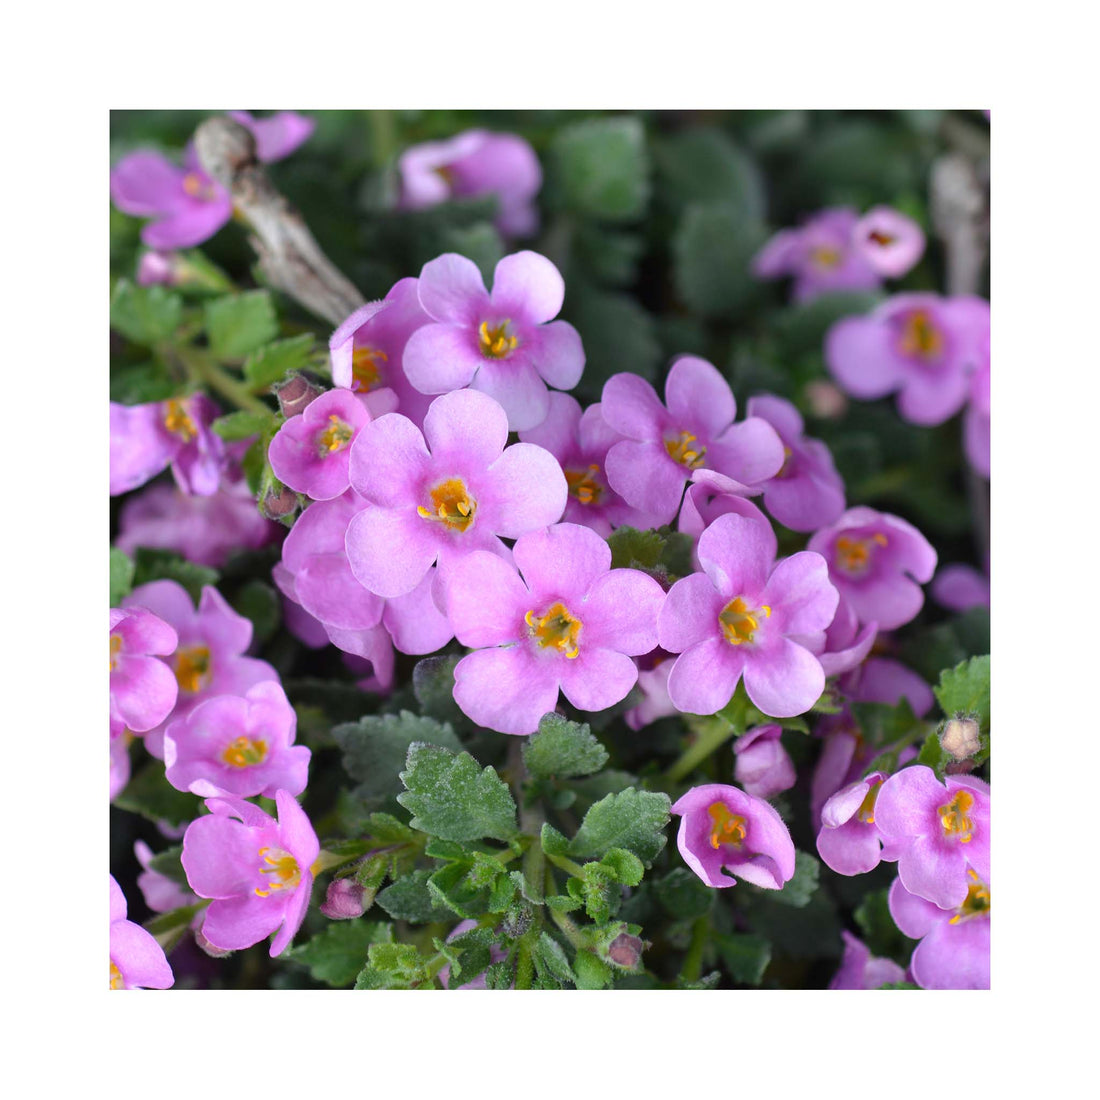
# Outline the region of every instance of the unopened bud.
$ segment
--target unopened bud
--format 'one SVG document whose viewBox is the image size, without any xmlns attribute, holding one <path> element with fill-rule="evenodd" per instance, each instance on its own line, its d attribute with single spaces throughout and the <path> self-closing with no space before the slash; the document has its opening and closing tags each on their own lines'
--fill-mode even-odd
<svg viewBox="0 0 1100 1100">
<path fill-rule="evenodd" d="M 963 761 L 975 755 L 980 748 L 979 725 L 973 718 L 955 717 L 946 722 L 940 735 L 941 747 L 957 761 Z"/>
<path fill-rule="evenodd" d="M 299 414 L 314 400 L 324 392 L 322 388 L 314 384 L 303 373 L 291 372 L 285 379 L 273 385 L 272 389 L 278 400 L 281 412 L 288 418 Z"/>
<path fill-rule="evenodd" d="M 508 910 L 501 923 L 500 928 L 504 935 L 511 939 L 518 939 L 530 928 L 532 920 L 532 914 L 529 907 L 525 905 L 517 905 Z"/>
<path fill-rule="evenodd" d="M 643 940 L 636 936 L 622 933 L 610 944 L 607 950 L 607 960 L 617 966 L 630 970 L 635 969 L 639 964 L 645 944 Z"/>
<path fill-rule="evenodd" d="M 270 489 L 261 500 L 260 510 L 268 519 L 279 520 L 292 515 L 297 509 L 299 505 L 298 495 L 292 490 L 284 486 L 278 491 Z"/>
<path fill-rule="evenodd" d="M 325 901 L 319 908 L 325 916 L 335 920 L 353 919 L 362 916 L 365 911 L 364 899 L 365 889 L 352 876 L 333 880 L 329 885 Z"/>
<path fill-rule="evenodd" d="M 804 393 L 811 412 L 816 417 L 822 419 L 837 419 L 844 415 L 848 405 L 847 399 L 843 392 L 830 382 L 822 380 L 807 383 Z"/>
<path fill-rule="evenodd" d="M 197 946 L 205 953 L 211 957 L 216 958 L 223 958 L 232 954 L 232 950 L 221 949 L 212 944 L 205 936 L 200 928 L 194 931 L 194 936 Z"/>
<path fill-rule="evenodd" d="M 169 286 L 175 284 L 178 280 L 178 255 L 171 252 L 147 251 L 140 256 L 137 273 L 137 281 L 140 286 L 163 285 Z"/>
</svg>

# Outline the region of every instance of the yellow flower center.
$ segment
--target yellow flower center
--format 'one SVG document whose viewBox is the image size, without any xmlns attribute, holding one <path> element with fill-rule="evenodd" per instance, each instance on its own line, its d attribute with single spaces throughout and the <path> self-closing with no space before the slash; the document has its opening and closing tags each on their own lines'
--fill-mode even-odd
<svg viewBox="0 0 1100 1100">
<path fill-rule="evenodd" d="M 854 575 L 864 574 L 869 566 L 875 546 L 888 546 L 888 537 L 878 532 L 868 539 L 862 539 L 845 536 L 838 538 L 835 543 L 836 565 L 845 572 Z"/>
<path fill-rule="evenodd" d="M 215 189 L 211 183 L 203 180 L 197 173 L 190 172 L 185 175 L 182 184 L 183 189 L 189 196 L 205 201 L 212 201 L 216 196 Z"/>
<path fill-rule="evenodd" d="M 464 532 L 473 523 L 478 506 L 462 480 L 458 478 L 451 478 L 439 483 L 430 490 L 431 509 L 419 505 L 417 510 L 420 517 L 442 523 L 451 528 Z"/>
<path fill-rule="evenodd" d="M 175 672 L 177 681 L 181 690 L 191 693 L 198 692 L 210 682 L 210 651 L 205 645 L 176 650 L 175 659 Z"/>
<path fill-rule="evenodd" d="M 329 416 L 329 426 L 318 434 L 317 442 L 318 454 L 322 457 L 336 452 L 346 447 L 351 440 L 354 433 L 352 427 L 334 414 Z"/>
<path fill-rule="evenodd" d="M 537 640 L 539 646 L 543 648 L 553 647 L 570 659 L 576 658 L 579 654 L 578 638 L 582 625 L 581 621 L 572 615 L 560 601 L 550 606 L 542 617 L 536 618 L 534 610 L 528 611 L 525 617 L 531 636 Z"/>
<path fill-rule="evenodd" d="M 125 981 L 120 971 L 112 959 L 110 963 L 110 990 L 122 990 L 126 989 Z"/>
<path fill-rule="evenodd" d="M 240 736 L 230 743 L 223 752 L 221 759 L 227 764 L 235 768 L 243 768 L 263 763 L 267 755 L 267 743 L 262 740 L 252 740 L 244 736 Z"/>
<path fill-rule="evenodd" d="M 677 436 L 665 439 L 664 443 L 667 452 L 674 461 L 690 469 L 695 469 L 704 465 L 706 447 L 697 445 L 697 436 L 687 431 L 681 431 Z"/>
<path fill-rule="evenodd" d="M 857 812 L 856 816 L 859 821 L 868 824 L 874 824 L 874 810 L 880 788 L 882 784 L 881 780 L 872 783 Z"/>
<path fill-rule="evenodd" d="M 725 638 L 733 645 L 753 642 L 761 617 L 771 617 L 771 607 L 764 605 L 757 609 L 750 609 L 741 596 L 737 597 L 728 603 L 719 616 L 719 622 Z"/>
<path fill-rule="evenodd" d="M 479 329 L 479 344 L 482 354 L 488 358 L 501 359 L 506 358 L 514 351 L 518 344 L 518 338 L 508 334 L 510 319 L 506 319 L 495 326 L 490 327 L 488 322 L 482 322 Z"/>
<path fill-rule="evenodd" d="M 901 354 L 929 361 L 939 358 L 944 348 L 944 339 L 942 331 L 935 326 L 927 311 L 915 310 L 906 316 L 902 329 L 899 345 Z"/>
<path fill-rule="evenodd" d="M 989 886 L 981 881 L 974 870 L 968 869 L 967 873 L 971 880 L 969 885 L 967 895 L 962 904 L 948 923 L 953 924 L 981 915 L 989 915 L 991 910 Z"/>
<path fill-rule="evenodd" d="M 876 244 L 884 247 L 893 243 L 897 238 L 880 230 L 873 230 L 868 236 L 868 240 Z"/>
<path fill-rule="evenodd" d="M 166 404 L 163 423 L 168 431 L 182 438 L 184 442 L 190 442 L 197 437 L 198 431 L 194 422 L 181 401 L 176 399 L 170 399 Z"/>
<path fill-rule="evenodd" d="M 584 505 L 598 504 L 603 494 L 603 487 L 593 476 L 598 473 L 600 468 L 598 464 L 590 464 L 586 470 L 564 470 L 569 495 Z"/>
<path fill-rule="evenodd" d="M 707 812 L 713 823 L 709 838 L 711 846 L 716 850 L 723 844 L 739 848 L 746 837 L 747 831 L 746 819 L 740 815 L 733 814 L 723 802 L 715 802 L 709 806 Z"/>
<path fill-rule="evenodd" d="M 266 876 L 272 876 L 267 880 L 265 888 L 256 887 L 254 893 L 260 897 L 266 897 L 278 890 L 293 890 L 298 886 L 301 880 L 300 868 L 294 856 L 280 848 L 261 847 L 257 852 L 267 866 L 260 866 L 260 873 Z"/>
<path fill-rule="evenodd" d="M 775 476 L 778 479 L 784 479 L 790 476 L 791 472 L 791 460 L 793 453 L 790 447 L 783 446 L 784 457 L 783 464 Z"/>
<path fill-rule="evenodd" d="M 975 800 L 973 794 L 966 790 L 959 788 L 951 800 L 937 809 L 945 836 L 949 837 L 956 836 L 961 843 L 969 843 L 972 839 L 973 822 L 967 815 L 973 806 Z"/>
<path fill-rule="evenodd" d="M 810 259 L 817 267 L 828 270 L 837 267 L 842 259 L 842 254 L 839 249 L 829 246 L 821 246 L 811 250 Z"/>
<path fill-rule="evenodd" d="M 110 637 L 110 670 L 113 671 L 117 665 L 117 659 L 122 647 L 122 637 L 113 633 Z"/>
<path fill-rule="evenodd" d="M 370 391 L 382 385 L 382 373 L 376 361 L 388 362 L 388 355 L 383 351 L 365 346 L 354 349 L 352 357 L 352 369 L 354 384 L 353 388 L 362 391 Z"/>
</svg>

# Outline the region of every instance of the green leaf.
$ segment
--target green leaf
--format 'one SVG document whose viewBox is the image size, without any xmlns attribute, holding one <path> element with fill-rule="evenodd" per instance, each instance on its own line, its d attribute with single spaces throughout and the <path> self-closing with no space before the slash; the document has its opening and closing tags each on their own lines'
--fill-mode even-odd
<svg viewBox="0 0 1100 1100">
<path fill-rule="evenodd" d="M 916 990 L 921 988 L 915 984 L 904 982 L 899 982 L 897 983 L 887 983 L 877 988 L 885 990 Z"/>
<path fill-rule="evenodd" d="M 888 888 L 867 893 L 853 914 L 862 935 L 863 940 L 873 956 L 893 959 L 901 965 L 908 965 L 913 948 L 917 941 L 906 936 L 897 928 L 889 909 Z"/>
<path fill-rule="evenodd" d="M 149 346 L 171 337 L 182 321 L 183 299 L 162 285 L 136 286 L 126 279 L 121 279 L 116 285 L 110 304 L 110 326 L 137 343 Z"/>
<path fill-rule="evenodd" d="M 534 959 L 536 968 L 544 968 L 557 982 L 575 984 L 577 979 L 570 965 L 563 947 L 547 933 L 543 930 L 540 934 L 534 950 Z"/>
<path fill-rule="evenodd" d="M 638 267 L 646 247 L 644 238 L 636 233 L 624 232 L 589 223 L 572 237 L 575 258 L 595 280 L 605 285 L 628 288 L 637 281 Z"/>
<path fill-rule="evenodd" d="M 685 210 L 672 243 L 674 256 L 673 273 L 678 293 L 687 306 L 704 317 L 723 320 L 737 318 L 760 292 L 760 285 L 750 271 L 752 258 L 766 239 L 767 233 L 761 221 L 724 202 L 692 203 Z"/>
<path fill-rule="evenodd" d="M 661 139 L 655 145 L 655 158 L 659 180 L 668 196 L 677 204 L 702 201 L 723 201 L 744 212 L 745 216 L 757 220 L 764 218 L 765 204 L 764 181 L 753 159 L 736 147 L 727 135 L 714 128 L 692 128 Z"/>
<path fill-rule="evenodd" d="M 368 947 L 368 965 L 361 970 L 355 982 L 354 989 L 408 988 L 425 980 L 423 961 L 414 945 L 399 943 L 374 943 Z"/>
<path fill-rule="evenodd" d="M 973 658 L 941 673 L 939 683 L 934 689 L 934 693 L 945 715 L 951 717 L 957 714 L 977 717 L 981 732 L 988 732 L 990 725 L 990 695 L 991 657 L 986 655 Z"/>
<path fill-rule="evenodd" d="M 460 709 L 454 699 L 454 669 L 462 655 L 446 655 L 423 658 L 414 666 L 412 678 L 413 692 L 424 716 L 448 723 L 456 730 L 473 728 L 471 721 Z"/>
<path fill-rule="evenodd" d="M 834 324 L 845 317 L 863 315 L 871 311 L 884 297 L 881 293 L 866 291 L 834 292 L 824 293 L 808 302 L 791 304 L 770 314 L 768 319 L 777 342 L 777 352 L 784 358 L 792 359 L 809 353 L 820 354 L 827 333 Z"/>
<path fill-rule="evenodd" d="M 654 529 L 642 531 L 625 525 L 616 529 L 607 539 L 612 552 L 612 568 L 628 568 L 652 570 L 657 567 L 666 540 Z"/>
<path fill-rule="evenodd" d="M 143 928 L 152 935 L 165 953 L 169 954 L 188 932 L 195 917 L 206 905 L 205 900 L 194 904 L 182 907 L 157 915 L 144 923 Z"/>
<path fill-rule="evenodd" d="M 604 382 L 614 374 L 625 371 L 637 374 L 651 381 L 655 379 L 662 356 L 653 315 L 641 306 L 635 298 L 625 293 L 605 291 L 589 285 L 577 285 L 571 288 L 565 307 L 565 319 L 571 321 L 582 335 L 586 357 L 585 372 L 580 385 L 597 400 Z"/>
<path fill-rule="evenodd" d="M 110 548 L 110 607 L 118 607 L 122 599 L 131 592 L 134 573 L 134 563 L 125 552 L 117 548 Z"/>
<path fill-rule="evenodd" d="M 478 918 L 488 909 L 489 889 L 487 885 L 478 882 L 470 863 L 452 862 L 433 872 L 428 881 L 428 887 L 433 897 L 440 905 L 447 906 L 460 916 L 466 918 Z M 498 863 L 496 870 L 500 874 L 505 873 Z"/>
<path fill-rule="evenodd" d="M 244 410 L 239 410 L 216 419 L 211 426 L 214 432 L 226 441 L 233 442 L 243 440 L 262 433 L 271 426 L 274 419 L 274 413 L 262 414 Z"/>
<path fill-rule="evenodd" d="M 566 856 L 569 850 L 569 841 L 565 836 L 548 823 L 544 822 L 541 828 L 540 841 L 543 851 L 548 855 L 561 857 Z"/>
<path fill-rule="evenodd" d="M 453 920 L 453 914 L 447 906 L 441 905 L 427 884 L 433 872 L 421 869 L 407 874 L 377 894 L 376 903 L 393 918 L 415 923 Z"/>
<path fill-rule="evenodd" d="M 116 403 L 126 405 L 146 404 L 166 400 L 180 395 L 186 386 L 174 375 L 167 365 L 159 361 L 150 361 L 129 366 L 112 367 L 109 386 L 110 400 Z"/>
<path fill-rule="evenodd" d="M 407 791 L 397 797 L 398 802 L 413 814 L 412 827 L 446 839 L 462 841 L 490 838 L 506 841 L 517 835 L 516 806 L 511 792 L 492 767 L 483 768 L 465 751 L 457 754 L 433 744 L 415 742 L 409 748 L 405 771 L 400 774 Z"/>
<path fill-rule="evenodd" d="M 741 736 L 748 729 L 763 722 L 768 722 L 772 721 L 753 705 L 747 694 L 743 679 L 740 679 L 730 701 L 716 716 L 729 722 L 737 736 Z"/>
<path fill-rule="evenodd" d="M 167 782 L 163 762 L 154 760 L 136 772 L 123 790 L 114 800 L 113 806 L 136 813 L 155 823 L 166 822 L 173 827 L 186 826 L 199 815 L 200 800 L 191 793 L 178 791 Z"/>
<path fill-rule="evenodd" d="M 223 361 L 238 360 L 273 340 L 279 331 L 271 295 L 263 289 L 242 294 L 219 297 L 204 304 L 205 326 L 212 352 L 216 358 Z"/>
<path fill-rule="evenodd" d="M 251 352 L 244 363 L 243 374 L 253 390 L 265 389 L 281 379 L 291 370 L 299 370 L 308 366 L 312 357 L 315 339 L 313 333 L 304 333 L 293 337 L 272 342 Z"/>
<path fill-rule="evenodd" d="M 695 873 L 684 867 L 677 867 L 654 883 L 654 889 L 658 900 L 671 916 L 679 920 L 693 920 L 706 914 L 713 904 L 715 891 L 700 880 Z"/>
<path fill-rule="evenodd" d="M 168 878 L 181 885 L 188 886 L 188 880 L 181 861 L 182 845 L 176 845 L 154 855 L 149 864 L 149 869 Z"/>
<path fill-rule="evenodd" d="M 264 478 L 264 474 L 267 467 L 267 446 L 264 433 L 251 444 L 241 461 L 242 468 L 249 490 L 254 496 L 258 495 Z"/>
<path fill-rule="evenodd" d="M 395 795 L 402 789 L 399 774 L 406 761 L 410 745 L 416 742 L 424 742 L 457 751 L 462 747 L 450 725 L 402 711 L 398 714 L 372 715 L 361 718 L 358 722 L 338 725 L 332 729 L 333 738 L 344 753 L 343 764 L 349 775 L 360 783 L 359 794 L 366 798 L 380 798 Z"/>
<path fill-rule="evenodd" d="M 771 959 L 771 944 L 761 936 L 753 934 L 713 934 L 711 938 L 731 978 L 741 984 L 758 986 Z"/>
<path fill-rule="evenodd" d="M 648 158 L 646 152 L 644 130 L 639 120 L 632 117 L 585 119 L 559 131 L 551 145 L 551 164 L 566 206 L 573 212 L 613 221 L 637 219 L 645 213 L 650 191 Z"/>
<path fill-rule="evenodd" d="M 775 902 L 796 908 L 803 908 L 808 904 L 818 887 L 821 864 L 819 860 L 806 852 L 796 851 L 795 875 L 779 891 L 773 892 Z"/>
<path fill-rule="evenodd" d="M 933 730 L 927 736 L 914 763 L 931 768 L 935 773 L 937 778 L 942 782 L 946 773 L 947 765 L 954 760 L 943 748 L 938 730 Z"/>
<path fill-rule="evenodd" d="M 854 703 L 851 707 L 862 737 L 872 747 L 891 746 L 902 739 L 914 740 L 925 731 L 927 725 L 916 717 L 908 700 L 902 697 L 896 705 L 877 703 Z"/>
<path fill-rule="evenodd" d="M 496 264 L 505 255 L 505 249 L 499 233 L 492 225 L 486 222 L 478 222 L 468 226 L 451 226 L 443 233 L 441 241 L 442 251 L 457 253 L 471 260 L 477 265 L 482 276 L 487 285 L 492 285 L 493 275 Z"/>
<path fill-rule="evenodd" d="M 388 923 L 358 919 L 331 922 L 324 930 L 302 945 L 294 947 L 285 953 L 286 957 L 307 967 L 314 979 L 334 987 L 351 986 L 366 963 L 370 945 L 393 942 L 393 926 Z"/>
<path fill-rule="evenodd" d="M 565 778 L 590 774 L 599 770 L 608 760 L 608 754 L 588 725 L 570 721 L 555 713 L 549 713 L 540 720 L 538 730 L 522 747 L 523 760 L 529 773 L 536 778 L 560 777 Z"/>
<path fill-rule="evenodd" d="M 579 951 L 574 960 L 573 966 L 577 989 L 602 989 L 612 984 L 612 970 L 599 958 L 587 951 Z"/>
<path fill-rule="evenodd" d="M 600 857 L 614 847 L 625 848 L 632 852 L 648 866 L 664 847 L 666 840 L 664 830 L 670 819 L 670 800 L 667 794 L 629 788 L 617 794 L 608 795 L 589 809 L 569 849 L 571 856 Z"/>
<path fill-rule="evenodd" d="M 216 584 L 220 576 L 216 570 L 190 561 L 171 551 L 152 548 L 138 547 L 135 553 L 135 565 L 133 583 L 135 588 L 154 580 L 167 579 L 176 581 L 186 589 L 196 605 L 201 597 L 202 587 Z"/>
<path fill-rule="evenodd" d="M 631 852 L 621 848 L 611 848 L 603 857 L 600 864 L 611 871 L 619 883 L 631 887 L 639 886 L 644 875 L 644 866 L 639 858 Z"/>
<path fill-rule="evenodd" d="M 253 625 L 253 643 L 261 645 L 273 636 L 281 620 L 281 605 L 278 595 L 272 586 L 257 578 L 248 582 L 239 589 L 232 603 L 233 608 L 240 614 L 249 619 Z"/>
</svg>

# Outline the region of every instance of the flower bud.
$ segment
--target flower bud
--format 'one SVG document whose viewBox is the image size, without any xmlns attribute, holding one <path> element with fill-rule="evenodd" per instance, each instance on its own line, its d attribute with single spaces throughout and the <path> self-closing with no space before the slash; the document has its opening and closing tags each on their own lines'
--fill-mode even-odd
<svg viewBox="0 0 1100 1100">
<path fill-rule="evenodd" d="M 847 398 L 842 391 L 831 382 L 823 380 L 817 380 L 807 384 L 805 388 L 805 397 L 813 415 L 821 419 L 837 419 L 844 415 L 848 404 Z"/>
<path fill-rule="evenodd" d="M 608 946 L 606 956 L 609 961 L 619 967 L 632 971 L 638 967 L 644 946 L 644 941 L 638 937 L 623 932 Z"/>
<path fill-rule="evenodd" d="M 980 750 L 979 724 L 973 719 L 965 717 L 954 717 L 946 722 L 940 734 L 941 747 L 953 757 L 955 761 L 963 761 L 975 755 Z"/>
<path fill-rule="evenodd" d="M 137 281 L 140 286 L 163 285 L 170 286 L 176 284 L 178 280 L 178 255 L 171 252 L 147 251 L 140 256 L 137 273 Z"/>
<path fill-rule="evenodd" d="M 261 501 L 260 510 L 267 519 L 280 520 L 292 515 L 297 509 L 299 505 L 298 494 L 283 485 L 278 492 L 270 488 Z"/>
<path fill-rule="evenodd" d="M 273 384 L 272 389 L 278 400 L 281 412 L 288 418 L 299 414 L 314 400 L 324 392 L 322 388 L 314 384 L 303 374 L 291 371 L 288 376 L 280 382 Z"/>
<path fill-rule="evenodd" d="M 364 900 L 365 888 L 357 882 L 353 876 L 333 880 L 329 885 L 325 901 L 319 908 L 323 914 L 333 920 L 353 919 L 361 916 L 365 911 Z"/>
<path fill-rule="evenodd" d="M 213 945 L 204 935 L 201 928 L 194 930 L 195 942 L 200 949 L 209 956 L 213 958 L 223 958 L 232 954 L 232 951 L 219 948 Z"/>
</svg>

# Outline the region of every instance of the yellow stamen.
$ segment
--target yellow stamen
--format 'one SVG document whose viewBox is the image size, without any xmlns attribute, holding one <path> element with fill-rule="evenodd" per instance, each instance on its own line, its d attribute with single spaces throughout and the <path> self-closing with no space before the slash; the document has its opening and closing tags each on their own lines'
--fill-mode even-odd
<svg viewBox="0 0 1100 1100">
<path fill-rule="evenodd" d="M 211 201 L 217 196 L 212 184 L 204 180 L 197 173 L 191 172 L 186 174 L 182 182 L 183 191 L 190 196 L 205 201 Z"/>
<path fill-rule="evenodd" d="M 263 763 L 267 755 L 267 743 L 262 740 L 253 740 L 241 735 L 228 745 L 223 752 L 221 757 L 224 762 L 234 768 L 242 768 Z"/>
<path fill-rule="evenodd" d="M 879 532 L 867 539 L 862 539 L 846 536 L 842 536 L 836 540 L 835 547 L 838 567 L 847 573 L 857 575 L 864 573 L 869 566 L 875 546 L 888 546 L 888 538 Z"/>
<path fill-rule="evenodd" d="M 329 416 L 330 426 L 319 433 L 317 440 L 318 453 L 322 457 L 328 454 L 332 454 L 346 447 L 350 442 L 354 433 L 352 427 L 334 414 Z"/>
<path fill-rule="evenodd" d="M 301 878 L 300 868 L 294 856 L 282 849 L 262 847 L 258 853 L 269 867 L 260 867 L 260 874 L 273 876 L 268 882 L 266 888 L 256 887 L 254 893 L 260 897 L 266 897 L 276 890 L 293 890 L 299 885 Z"/>
<path fill-rule="evenodd" d="M 110 670 L 113 671 L 117 665 L 117 658 L 120 653 L 122 646 L 122 640 L 121 636 L 112 634 L 110 637 Z"/>
<path fill-rule="evenodd" d="M 818 268 L 831 269 L 839 265 L 842 259 L 842 253 L 838 248 L 827 246 L 822 246 L 811 250 L 810 259 Z"/>
<path fill-rule="evenodd" d="M 761 617 L 771 617 L 771 606 L 763 605 L 757 609 L 750 609 L 742 597 L 735 597 L 723 610 L 719 616 L 719 622 L 724 635 L 731 644 L 736 645 L 753 642 L 755 632 L 758 628 Z"/>
<path fill-rule="evenodd" d="M 166 429 L 173 434 L 177 435 L 186 442 L 190 442 L 197 437 L 198 431 L 195 424 L 181 401 L 172 398 L 166 404 L 163 423 Z"/>
<path fill-rule="evenodd" d="M 667 452 L 674 461 L 690 469 L 695 469 L 704 465 L 706 446 L 697 446 L 697 436 L 687 431 L 681 431 L 678 436 L 664 439 L 665 447 Z"/>
<path fill-rule="evenodd" d="M 518 338 L 507 334 L 510 319 L 506 319 L 490 329 L 488 322 L 482 322 L 479 329 L 479 343 L 482 354 L 488 358 L 501 359 L 508 357 L 518 344 Z"/>
<path fill-rule="evenodd" d="M 476 501 L 470 496 L 467 488 L 461 479 L 453 478 L 439 483 L 430 490 L 431 509 L 421 506 L 417 508 L 418 514 L 425 519 L 442 522 L 447 526 L 460 531 L 465 531 L 474 521 L 477 509 Z"/>
<path fill-rule="evenodd" d="M 584 505 L 598 504 L 603 494 L 603 487 L 593 476 L 599 472 L 600 468 L 598 464 L 592 464 L 585 470 L 564 470 L 569 495 Z"/>
<path fill-rule="evenodd" d="M 874 810 L 880 788 L 882 784 L 881 779 L 871 784 L 869 789 L 857 812 L 856 818 L 860 821 L 867 824 L 874 824 Z"/>
<path fill-rule="evenodd" d="M 531 636 L 536 639 L 540 647 L 545 648 L 553 647 L 570 659 L 576 658 L 579 654 L 578 636 L 582 626 L 581 621 L 573 616 L 560 601 L 550 606 L 542 617 L 536 618 L 534 610 L 528 611 L 525 617 Z"/>
<path fill-rule="evenodd" d="M 354 348 L 352 357 L 353 389 L 363 392 L 370 391 L 382 385 L 382 373 L 376 361 L 388 362 L 388 355 L 383 351 L 366 346 Z"/>
<path fill-rule="evenodd" d="M 732 814 L 728 807 L 722 802 L 715 802 L 709 806 L 707 812 L 713 822 L 713 826 L 710 833 L 710 844 L 716 850 L 723 844 L 739 848 L 747 835 L 746 819 L 741 815 Z"/>
<path fill-rule="evenodd" d="M 449 186 L 453 186 L 454 182 L 454 174 L 451 168 L 445 165 L 441 165 L 431 170 L 438 176 Z"/>
<path fill-rule="evenodd" d="M 962 904 L 948 923 L 953 925 L 976 916 L 989 914 L 991 910 L 989 886 L 981 882 L 975 870 L 968 869 L 967 874 L 972 880 L 968 887 L 967 895 Z"/>
<path fill-rule="evenodd" d="M 929 361 L 939 359 L 944 347 L 944 337 L 942 331 L 934 325 L 928 313 L 923 310 L 915 310 L 905 317 L 899 343 L 901 354 Z"/>
<path fill-rule="evenodd" d="M 120 971 L 112 959 L 110 963 L 110 990 L 126 989 L 125 981 Z"/>
<path fill-rule="evenodd" d="M 971 842 L 973 835 L 973 822 L 967 815 L 973 806 L 975 800 L 973 794 L 966 790 L 958 789 L 951 801 L 937 808 L 945 836 L 956 836 L 961 843 Z"/>
<path fill-rule="evenodd" d="M 190 693 L 198 692 L 210 682 L 210 650 L 204 646 L 196 646 L 190 648 L 178 649 L 175 655 L 175 673 L 180 689 Z"/>
<path fill-rule="evenodd" d="M 789 447 L 783 446 L 784 457 L 783 464 L 775 476 L 777 478 L 784 479 L 790 476 L 791 472 L 791 460 L 793 452 Z"/>
</svg>

